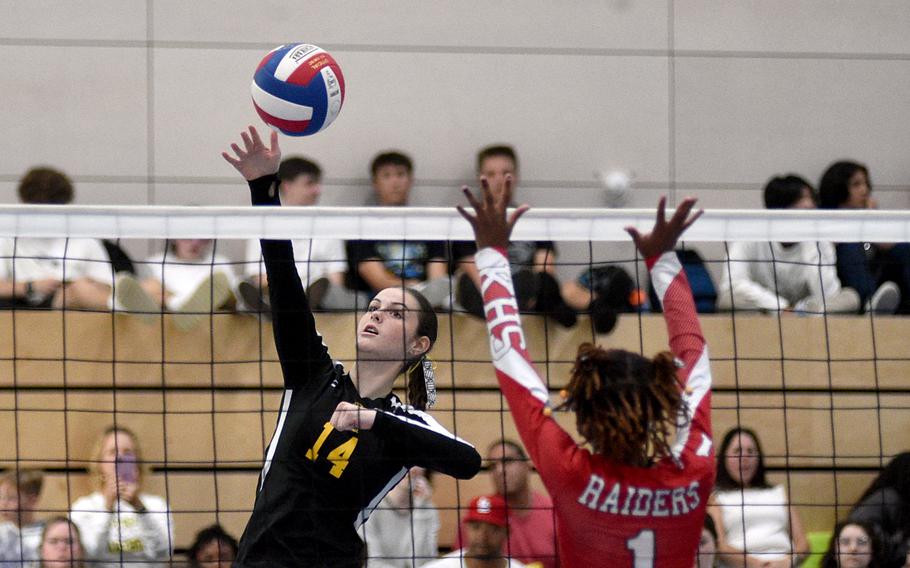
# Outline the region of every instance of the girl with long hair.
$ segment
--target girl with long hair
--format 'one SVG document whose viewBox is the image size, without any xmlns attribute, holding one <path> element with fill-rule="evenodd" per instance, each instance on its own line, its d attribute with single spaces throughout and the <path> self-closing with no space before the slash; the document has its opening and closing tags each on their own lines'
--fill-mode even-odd
<svg viewBox="0 0 910 568">
<path fill-rule="evenodd" d="M 357 325 L 357 361 L 349 371 L 331 358 L 318 330 L 297 270 L 290 241 L 261 240 L 268 281 L 273 329 L 285 385 L 276 431 L 267 451 L 252 515 L 241 539 L 236 566 L 297 567 L 301 566 L 360 567 L 365 555 L 362 539 L 362 525 L 382 498 L 416 465 L 463 479 L 474 477 L 481 467 L 480 456 L 473 446 L 449 433 L 423 410 L 433 402 L 435 394 L 431 362 L 426 358 L 437 337 L 437 318 L 427 299 L 414 290 L 399 287 L 380 290 Z M 279 206 L 277 173 L 281 157 L 277 134 L 273 130 L 268 148 L 254 127 L 241 134 L 244 148 L 232 143 L 234 155 L 222 154 L 248 181 L 254 206 Z M 397 376 L 407 377 L 407 405 L 392 393 Z"/>
<path fill-rule="evenodd" d="M 798 565 L 809 554 L 809 545 L 798 510 L 788 503 L 787 489 L 781 485 L 772 485 L 766 478 L 764 455 L 757 433 L 750 429 L 737 426 L 726 433 L 719 448 L 716 487 L 709 510 L 717 526 L 719 556 L 723 567 L 787 568 Z"/>
<path fill-rule="evenodd" d="M 142 490 L 148 473 L 137 436 L 129 429 L 115 424 L 104 430 L 95 445 L 90 471 L 97 491 L 72 503 L 70 518 L 79 528 L 87 557 L 93 565 L 101 567 L 142 566 L 158 561 L 168 561 L 173 548 L 173 520 L 166 501 L 162 497 L 149 494 Z"/>
<path fill-rule="evenodd" d="M 707 352 L 685 274 L 673 250 L 676 241 L 701 213 L 688 217 L 696 200 L 685 199 L 668 222 L 665 217 L 665 200 L 661 199 L 653 232 L 644 236 L 633 228 L 627 229 L 646 262 L 664 308 L 672 350 L 649 358 L 630 352 L 584 344 L 579 349 L 560 408 L 574 412 L 578 432 L 592 448 L 584 449 L 553 419 L 547 387 L 540 378 L 527 351 L 506 250 L 512 228 L 528 206 L 520 206 L 507 219 L 505 210 L 511 200 L 512 180 L 507 178 L 503 189 L 494 193 L 482 178 L 482 199 L 476 199 L 467 187 L 463 190 L 475 212 L 458 209 L 473 226 L 479 251 L 474 259 L 480 272 L 494 367 L 520 436 L 554 502 L 561 566 L 568 568 L 594 566 L 691 568 L 694 563 L 714 473 L 710 417 L 710 373 Z"/>
</svg>

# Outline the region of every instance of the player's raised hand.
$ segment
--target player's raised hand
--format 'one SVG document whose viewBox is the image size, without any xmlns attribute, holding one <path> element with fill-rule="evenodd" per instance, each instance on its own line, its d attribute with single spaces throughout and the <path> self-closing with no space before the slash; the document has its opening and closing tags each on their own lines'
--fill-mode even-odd
<svg viewBox="0 0 910 568">
<path fill-rule="evenodd" d="M 673 250 L 680 236 L 703 214 L 705 210 L 699 210 L 689 217 L 692 210 L 697 200 L 690 197 L 685 199 L 680 203 L 671 219 L 667 222 L 665 214 L 666 197 L 661 197 L 657 210 L 656 222 L 651 232 L 643 235 L 634 227 L 626 227 L 626 231 L 630 234 L 637 248 L 644 258 L 649 258 L 657 256 L 665 252 Z"/>
<path fill-rule="evenodd" d="M 247 131 L 241 132 L 241 138 L 244 145 L 243 150 L 236 142 L 230 145 L 236 157 L 232 156 L 227 152 L 222 152 L 223 158 L 236 168 L 246 180 L 251 180 L 271 174 L 277 173 L 281 159 L 281 153 L 278 142 L 278 133 L 272 129 L 270 137 L 270 147 L 265 145 L 255 127 L 249 126 Z"/>
<path fill-rule="evenodd" d="M 512 198 L 513 188 L 513 179 L 511 175 L 506 175 L 503 191 L 497 196 L 493 196 L 486 178 L 481 178 L 481 199 L 477 200 L 467 186 L 461 188 L 473 210 L 474 214 L 469 213 L 463 206 L 457 204 L 456 209 L 472 226 L 477 244 L 479 249 L 491 246 L 503 248 L 507 247 L 512 230 L 519 218 L 530 208 L 526 205 L 519 206 L 507 218 L 506 211 Z"/>
</svg>

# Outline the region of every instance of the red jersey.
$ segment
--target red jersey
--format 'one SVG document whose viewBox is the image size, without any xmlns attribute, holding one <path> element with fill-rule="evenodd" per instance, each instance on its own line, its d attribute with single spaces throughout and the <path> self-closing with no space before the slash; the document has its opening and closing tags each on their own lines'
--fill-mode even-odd
<svg viewBox="0 0 910 568">
<path fill-rule="evenodd" d="M 611 461 L 578 446 L 571 436 L 543 411 L 549 404 L 549 393 L 529 357 L 515 299 L 508 259 L 499 249 L 487 248 L 477 253 L 474 260 L 480 272 L 493 361 L 500 386 L 507 400 L 517 429 L 555 505 L 559 551 L 562 568 L 585 568 L 593 566 L 640 568 L 692 568 L 709 496 L 713 486 L 715 471 L 710 415 L 711 377 L 707 350 L 698 320 L 689 284 L 674 252 L 647 260 L 653 282 L 664 309 L 672 351 L 680 363 L 678 376 L 686 405 L 686 426 L 677 430 L 671 455 L 648 467 L 635 467 Z"/>
</svg>

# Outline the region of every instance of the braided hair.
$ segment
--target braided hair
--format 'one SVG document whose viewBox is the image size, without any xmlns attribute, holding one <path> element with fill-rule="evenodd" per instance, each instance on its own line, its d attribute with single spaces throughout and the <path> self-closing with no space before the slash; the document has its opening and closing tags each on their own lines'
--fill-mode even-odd
<svg viewBox="0 0 910 568">
<path fill-rule="evenodd" d="M 676 429 L 686 426 L 685 402 L 677 375 L 677 369 L 673 353 L 663 352 L 650 359 L 628 351 L 616 349 L 605 350 L 590 343 L 580 345 L 569 383 L 563 393 L 564 401 L 561 408 L 575 411 L 578 431 L 592 446 L 595 452 L 609 459 L 633 466 L 647 466 L 671 454 L 671 436 Z"/>
</svg>

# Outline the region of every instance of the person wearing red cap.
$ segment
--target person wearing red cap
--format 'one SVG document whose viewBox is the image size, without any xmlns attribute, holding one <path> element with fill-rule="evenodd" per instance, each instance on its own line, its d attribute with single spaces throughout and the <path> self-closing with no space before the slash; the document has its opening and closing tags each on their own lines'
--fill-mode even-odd
<svg viewBox="0 0 910 568">
<path fill-rule="evenodd" d="M 504 557 L 502 553 L 503 546 L 508 537 L 508 521 L 506 503 L 502 495 L 488 495 L 473 498 L 463 519 L 466 530 L 466 542 L 464 547 L 449 554 L 440 559 L 427 564 L 422 568 L 524 568 L 526 564 Z"/>
</svg>

